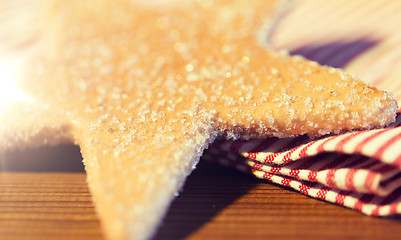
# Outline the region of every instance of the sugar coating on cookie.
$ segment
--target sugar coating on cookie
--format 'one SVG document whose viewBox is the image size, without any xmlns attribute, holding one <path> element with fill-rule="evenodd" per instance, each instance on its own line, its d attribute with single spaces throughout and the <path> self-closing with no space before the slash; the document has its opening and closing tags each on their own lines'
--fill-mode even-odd
<svg viewBox="0 0 401 240">
<path fill-rule="evenodd" d="M 316 136 L 350 130 L 382 127 L 395 120 L 397 105 L 391 94 L 362 82 L 340 70 L 322 66 L 299 57 L 292 57 L 284 52 L 277 53 L 261 48 L 255 39 L 255 34 L 272 8 L 270 1 L 177 1 L 148 4 L 138 1 L 44 1 L 47 18 L 43 24 L 42 52 L 26 68 L 19 84 L 35 102 L 18 113 L 0 116 L 7 121 L 0 130 L 1 150 L 10 149 L 21 144 L 54 142 L 71 139 L 80 146 L 87 172 L 89 186 L 106 234 L 111 239 L 146 239 L 152 236 L 171 202 L 198 161 L 204 149 L 218 136 L 230 138 L 271 137 L 289 137 L 304 134 Z M 33 120 L 24 118 L 24 113 L 42 109 Z"/>
</svg>

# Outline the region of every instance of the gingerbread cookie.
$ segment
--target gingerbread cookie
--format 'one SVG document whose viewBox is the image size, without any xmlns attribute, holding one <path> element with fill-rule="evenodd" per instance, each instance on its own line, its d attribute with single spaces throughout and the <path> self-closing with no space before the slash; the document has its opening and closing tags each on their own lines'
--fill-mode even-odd
<svg viewBox="0 0 401 240">
<path fill-rule="evenodd" d="M 152 236 L 171 202 L 177 195 L 187 176 L 195 167 L 204 149 L 218 136 L 230 138 L 271 137 L 287 137 L 305 134 L 316 136 L 356 129 L 366 129 L 384 126 L 395 120 L 397 105 L 389 93 L 366 84 L 340 70 L 322 66 L 299 57 L 293 57 L 261 48 L 255 39 L 255 34 L 272 8 L 269 1 L 158 1 L 150 3 L 132 0 L 107 1 L 89 0 L 85 1 L 72 0 L 42 2 L 46 17 L 43 22 L 42 50 L 24 68 L 18 82 L 31 101 L 14 104 L 20 108 L 1 112 L 0 150 L 66 141 L 74 142 L 80 146 L 92 195 L 105 232 L 109 239 L 147 239 Z"/>
</svg>

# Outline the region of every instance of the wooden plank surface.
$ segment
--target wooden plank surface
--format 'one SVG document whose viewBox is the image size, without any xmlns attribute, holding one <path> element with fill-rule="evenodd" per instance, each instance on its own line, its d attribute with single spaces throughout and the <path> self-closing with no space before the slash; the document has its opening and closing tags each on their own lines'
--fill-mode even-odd
<svg viewBox="0 0 401 240">
<path fill-rule="evenodd" d="M 200 165 L 188 179 L 183 191 L 172 205 L 158 234 L 155 239 L 305 239 L 398 239 L 401 234 L 401 217 L 377 218 L 368 217 L 354 211 L 310 198 L 295 192 L 255 178 L 249 175 L 202 160 Z M 55 148 L 45 148 L 19 153 L 10 154 L 1 158 L 0 189 L 0 240 L 16 239 L 103 239 L 99 223 L 87 187 L 78 148 L 70 146 L 63 146 Z"/>
</svg>

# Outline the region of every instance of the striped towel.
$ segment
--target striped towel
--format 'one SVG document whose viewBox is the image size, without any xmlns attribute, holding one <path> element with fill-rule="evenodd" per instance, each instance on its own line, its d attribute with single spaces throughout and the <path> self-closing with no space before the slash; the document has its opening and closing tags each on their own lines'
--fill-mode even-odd
<svg viewBox="0 0 401 240">
<path fill-rule="evenodd" d="M 353 209 L 372 216 L 381 216 L 401 214 L 401 115 L 399 115 L 396 122 L 385 129 L 355 132 L 313 140 L 303 136 L 295 138 L 279 139 L 275 138 L 249 141 L 217 142 L 206 154 L 205 158 L 225 164 L 253 174 L 257 177 L 294 189 L 306 195 Z M 269 37 L 269 43 L 272 48 L 289 50 L 291 54 L 297 54 L 326 65 L 343 68 L 347 71 L 357 75 L 363 80 L 393 92 L 397 101 L 401 103 L 401 33 L 398 28 L 401 18 L 401 0 L 386 1 L 376 0 L 333 0 L 329 1 L 313 0 L 299 0 L 293 2 L 278 19 Z"/>
</svg>

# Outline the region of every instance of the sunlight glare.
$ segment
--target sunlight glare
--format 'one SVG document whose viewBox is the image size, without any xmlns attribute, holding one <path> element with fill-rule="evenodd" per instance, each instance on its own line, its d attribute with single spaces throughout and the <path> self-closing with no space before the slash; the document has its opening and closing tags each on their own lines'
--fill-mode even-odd
<svg viewBox="0 0 401 240">
<path fill-rule="evenodd" d="M 26 101 L 30 99 L 25 95 L 16 85 L 16 72 L 20 61 L 12 60 L 0 60 L 0 110 L 9 105 L 13 102 Z"/>
</svg>

